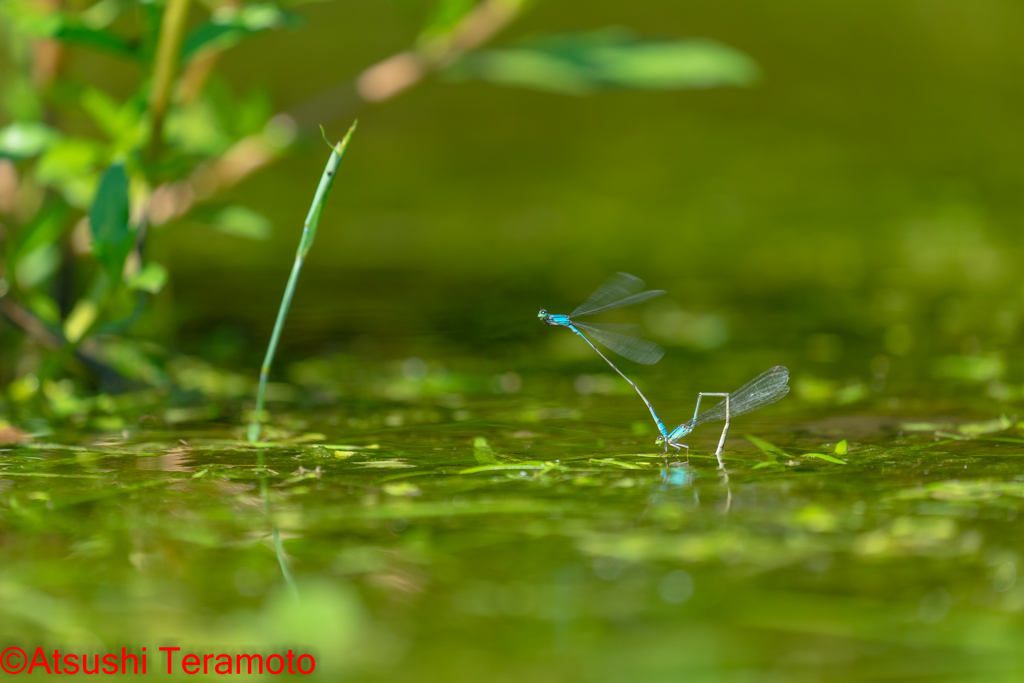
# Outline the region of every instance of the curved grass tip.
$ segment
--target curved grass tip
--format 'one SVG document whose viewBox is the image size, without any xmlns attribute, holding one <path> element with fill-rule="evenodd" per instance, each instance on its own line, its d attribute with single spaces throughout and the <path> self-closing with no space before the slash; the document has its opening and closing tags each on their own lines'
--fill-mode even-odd
<svg viewBox="0 0 1024 683">
<path fill-rule="evenodd" d="M 331 143 L 322 124 L 319 126 L 324 141 L 332 151 L 338 151 L 339 153 L 345 149 L 352 135 L 356 129 L 358 122 L 357 118 L 350 127 L 341 141 L 337 144 Z"/>
</svg>

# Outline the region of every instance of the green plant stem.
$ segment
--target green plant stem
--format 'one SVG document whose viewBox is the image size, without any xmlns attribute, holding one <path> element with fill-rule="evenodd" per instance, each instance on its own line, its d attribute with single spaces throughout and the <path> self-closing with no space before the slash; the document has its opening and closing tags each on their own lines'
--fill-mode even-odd
<svg viewBox="0 0 1024 683">
<path fill-rule="evenodd" d="M 310 209 L 305 222 L 303 232 L 274 326 L 261 371 L 254 416 L 248 427 L 247 439 L 251 442 L 259 441 L 261 432 L 261 418 L 264 405 L 266 387 L 270 370 L 283 327 L 287 316 L 301 269 L 315 238 L 321 214 L 328 195 L 345 152 L 356 127 L 354 122 L 343 139 L 333 146 L 332 152 L 323 172 Z"/>
<path fill-rule="evenodd" d="M 150 142 L 150 158 L 154 160 L 158 153 L 162 135 L 162 129 L 173 90 L 180 52 L 186 26 L 190 0 L 168 0 L 161 20 L 160 33 L 156 51 L 149 101 L 149 109 L 152 127 Z"/>
</svg>

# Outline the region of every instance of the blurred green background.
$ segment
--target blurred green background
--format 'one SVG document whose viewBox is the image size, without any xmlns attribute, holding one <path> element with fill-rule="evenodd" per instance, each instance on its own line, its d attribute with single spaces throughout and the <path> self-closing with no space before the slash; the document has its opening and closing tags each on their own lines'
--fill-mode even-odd
<svg viewBox="0 0 1024 683">
<path fill-rule="evenodd" d="M 427 3 L 363 1 L 297 5 L 303 25 L 258 36 L 224 54 L 219 67 L 234 93 L 265 93 L 275 111 L 300 111 L 306 122 L 321 121 L 336 139 L 356 114 L 361 125 L 301 281 L 281 349 L 286 360 L 339 351 L 393 358 L 414 354 L 485 354 L 509 359 L 554 353 L 550 336 L 531 320 L 538 307 L 573 307 L 613 270 L 627 270 L 671 294 L 645 321 L 654 339 L 700 359 L 737 350 L 771 348 L 836 379 L 869 374 L 871 359 L 917 380 L 935 375 L 933 356 L 986 357 L 1001 367 L 997 378 L 1014 377 L 1024 290 L 1015 275 L 1021 215 L 1021 46 L 1014 33 L 1024 9 L 1011 2 L 770 3 L 536 2 L 492 42 L 497 48 L 533 36 L 623 27 L 646 39 L 710 38 L 741 50 L 757 62 L 761 74 L 754 87 L 662 91 L 614 90 L 574 97 L 436 76 L 386 102 L 360 107 L 345 87 L 364 67 L 405 49 L 420 32 Z M 222 199 L 251 207 L 268 218 L 273 230 L 264 242 L 213 232 L 200 215 L 152 229 L 147 255 L 169 267 L 170 281 L 140 332 L 164 344 L 242 370 L 258 363 L 326 149 L 309 133 L 292 154 L 247 178 Z M 74 47 L 66 60 L 69 75 L 127 94 L 138 70 Z"/>
<path fill-rule="evenodd" d="M 727 314 L 734 343 L 818 333 L 850 335 L 885 351 L 886 332 L 896 323 L 913 327 L 910 348 L 960 351 L 963 344 L 1000 344 L 1015 340 L 1024 292 L 1016 271 L 1024 195 L 1020 194 L 1024 50 L 1016 34 L 1024 9 L 1010 2 L 767 3 L 751 2 L 689 3 L 542 2 L 511 28 L 507 37 L 623 24 L 646 36 L 708 36 L 740 48 L 756 59 L 764 73 L 756 88 L 674 92 L 615 92 L 576 98 L 476 83 L 432 83 L 360 113 L 362 125 L 328 209 L 300 291 L 286 344 L 350 343 L 366 324 L 379 335 L 409 341 L 427 329 L 468 344 L 474 335 L 429 313 L 442 305 L 486 335 L 538 338 L 531 314 L 540 306 L 574 305 L 612 270 L 627 270 L 666 290 L 684 311 Z M 325 151 L 314 140 L 301 153 L 245 182 L 234 194 L 273 220 L 274 232 L 267 242 L 247 242 L 205 232 L 198 226 L 159 237 L 186 326 L 197 331 L 224 316 L 267 330 Z M 267 89 L 283 108 L 316 94 L 408 41 L 417 26 L 392 5 L 375 1 L 306 6 L 304 30 L 272 34 L 239 48 L 224 64 L 233 82 Z M 326 121 L 335 137 L 347 122 Z"/>
</svg>

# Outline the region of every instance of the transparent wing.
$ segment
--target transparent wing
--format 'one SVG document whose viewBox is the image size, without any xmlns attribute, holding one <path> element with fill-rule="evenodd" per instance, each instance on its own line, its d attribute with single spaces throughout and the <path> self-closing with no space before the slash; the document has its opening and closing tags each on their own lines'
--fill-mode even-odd
<svg viewBox="0 0 1024 683">
<path fill-rule="evenodd" d="M 654 342 L 636 336 L 640 327 L 635 325 L 584 323 L 573 321 L 574 326 L 590 333 L 597 341 L 611 350 L 628 359 L 641 364 L 650 365 L 658 362 L 664 354 L 662 347 Z"/>
<path fill-rule="evenodd" d="M 665 290 L 657 290 L 643 291 L 644 282 L 638 278 L 627 273 L 616 273 L 603 284 L 582 304 L 571 313 L 569 317 L 587 315 L 635 304 L 664 294 Z"/>
<path fill-rule="evenodd" d="M 775 366 L 759 375 L 743 386 L 730 394 L 730 413 L 732 417 L 748 413 L 778 401 L 786 395 L 790 389 L 788 385 L 789 371 L 785 366 Z M 708 422 L 724 421 L 726 417 L 725 400 L 702 413 L 694 421 L 694 426 Z"/>
</svg>

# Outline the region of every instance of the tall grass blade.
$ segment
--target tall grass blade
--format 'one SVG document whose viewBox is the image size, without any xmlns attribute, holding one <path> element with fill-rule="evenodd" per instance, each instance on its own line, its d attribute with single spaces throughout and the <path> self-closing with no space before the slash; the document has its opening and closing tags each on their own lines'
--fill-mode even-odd
<svg viewBox="0 0 1024 683">
<path fill-rule="evenodd" d="M 321 214 L 328 195 L 357 123 L 355 122 L 340 142 L 334 145 L 333 149 L 322 175 L 306 220 L 292 270 L 288 280 L 262 367 L 254 416 L 248 426 L 247 435 L 248 441 L 255 442 L 259 440 L 261 432 L 261 417 L 264 405 L 266 385 L 272 363 L 301 269 L 315 238 Z"/>
</svg>

